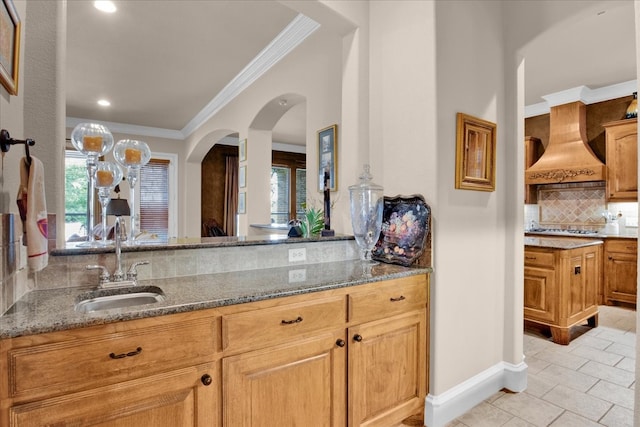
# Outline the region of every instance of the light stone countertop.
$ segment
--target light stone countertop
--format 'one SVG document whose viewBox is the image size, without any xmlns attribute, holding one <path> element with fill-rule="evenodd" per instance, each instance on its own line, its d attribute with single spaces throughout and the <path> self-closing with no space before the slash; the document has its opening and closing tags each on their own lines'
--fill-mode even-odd
<svg viewBox="0 0 640 427">
<path fill-rule="evenodd" d="M 590 246 L 604 244 L 603 240 L 597 239 L 577 239 L 565 238 L 543 237 L 536 237 L 526 236 L 524 240 L 525 246 L 548 248 L 567 250 Z"/>
<path fill-rule="evenodd" d="M 74 306 L 79 296 L 92 288 L 67 288 L 33 291 L 27 294 L 4 315 L 0 317 L 0 338 L 9 338 L 141 318 L 157 316 L 237 304 L 339 288 L 392 279 L 430 273 L 432 268 L 409 268 L 397 265 L 378 263 L 367 268 L 358 260 L 351 261 L 324 263 L 226 273 L 140 281 L 138 286 L 159 286 L 164 293 L 166 300 L 153 304 L 83 313 L 75 312 Z"/>
</svg>

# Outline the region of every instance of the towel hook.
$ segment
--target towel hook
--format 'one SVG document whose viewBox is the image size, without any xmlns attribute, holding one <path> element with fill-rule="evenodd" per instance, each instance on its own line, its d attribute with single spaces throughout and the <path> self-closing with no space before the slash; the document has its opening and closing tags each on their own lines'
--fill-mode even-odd
<svg viewBox="0 0 640 427">
<path fill-rule="evenodd" d="M 27 162 L 30 166 L 31 162 L 31 158 L 29 150 L 29 146 L 35 145 L 35 141 L 33 139 L 29 138 L 22 140 L 11 138 L 9 133 L 5 128 L 0 131 L 0 150 L 4 153 L 8 152 L 11 145 L 20 144 L 24 144 L 25 148 L 25 155 L 27 159 Z"/>
</svg>

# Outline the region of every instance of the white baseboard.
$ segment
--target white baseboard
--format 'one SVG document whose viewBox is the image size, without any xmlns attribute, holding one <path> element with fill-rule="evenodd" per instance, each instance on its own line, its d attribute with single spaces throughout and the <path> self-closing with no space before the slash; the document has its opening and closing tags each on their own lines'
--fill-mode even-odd
<svg viewBox="0 0 640 427">
<path fill-rule="evenodd" d="M 429 394 L 425 401 L 425 427 L 443 427 L 449 422 L 462 415 L 470 409 L 504 388 L 514 392 L 523 392 L 527 386 L 527 365 L 523 362 L 517 365 L 505 362 L 501 362 L 439 395 Z"/>
</svg>

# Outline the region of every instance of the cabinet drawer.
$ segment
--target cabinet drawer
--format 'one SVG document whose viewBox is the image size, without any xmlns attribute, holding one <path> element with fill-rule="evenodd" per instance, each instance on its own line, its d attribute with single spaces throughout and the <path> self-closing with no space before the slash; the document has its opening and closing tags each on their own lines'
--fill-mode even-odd
<svg viewBox="0 0 640 427">
<path fill-rule="evenodd" d="M 366 292 L 355 292 L 349 295 L 349 322 L 360 322 L 378 319 L 407 311 L 425 305 L 427 300 L 427 284 L 426 277 L 419 276 L 415 276 L 410 278 L 398 279 L 392 281 L 387 284 L 371 287 Z"/>
<path fill-rule="evenodd" d="M 524 260 L 524 264 L 528 266 L 536 266 L 554 268 L 554 252 L 525 251 Z"/>
<path fill-rule="evenodd" d="M 206 358 L 211 358 L 216 351 L 215 317 L 152 325 L 148 327 L 92 336 L 80 335 L 70 341 L 68 334 L 65 341 L 48 343 L 22 348 L 15 348 L 8 351 L 8 362 L 10 395 L 14 397 L 39 397 L 85 389 L 140 377 L 178 367 Z"/>
<path fill-rule="evenodd" d="M 346 303 L 343 295 L 315 300 L 227 315 L 222 317 L 222 345 L 225 352 L 254 349 L 276 344 L 324 329 L 344 326 L 346 319 Z"/>
<path fill-rule="evenodd" d="M 607 239 L 605 242 L 605 250 L 613 252 L 619 252 L 633 254 L 637 254 L 637 241 L 633 239 L 623 239 L 617 240 Z"/>
</svg>

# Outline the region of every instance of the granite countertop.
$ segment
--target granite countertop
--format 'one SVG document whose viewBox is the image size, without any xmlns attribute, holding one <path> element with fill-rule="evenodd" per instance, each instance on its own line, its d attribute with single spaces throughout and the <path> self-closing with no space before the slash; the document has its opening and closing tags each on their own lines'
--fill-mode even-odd
<svg viewBox="0 0 640 427">
<path fill-rule="evenodd" d="M 138 252 L 168 250 L 223 247 L 252 246 L 282 244 L 287 244 L 349 240 L 354 240 L 353 235 L 341 235 L 305 238 L 300 237 L 291 238 L 284 234 L 268 234 L 270 235 L 247 236 L 229 236 L 182 238 L 174 238 L 166 240 L 158 239 L 141 240 L 132 245 L 125 241 L 122 246 L 122 252 Z M 82 247 L 83 242 L 72 243 L 68 242 L 64 248 L 50 250 L 50 256 L 87 255 L 114 252 L 114 245 L 103 247 Z"/>
<path fill-rule="evenodd" d="M 366 267 L 358 261 L 311 264 L 278 268 L 250 270 L 239 272 L 140 281 L 138 286 L 159 286 L 165 294 L 165 300 L 154 304 L 98 311 L 91 313 L 80 313 L 73 310 L 78 297 L 92 288 L 64 288 L 49 290 L 32 291 L 19 300 L 6 314 L 0 317 L 0 338 L 9 338 L 141 318 L 157 316 L 237 304 L 345 287 L 432 272 L 430 268 L 411 268 L 382 263 Z"/>
<path fill-rule="evenodd" d="M 586 239 L 582 238 L 578 239 L 568 238 L 536 237 L 526 236 L 524 240 L 525 246 L 536 247 L 549 248 L 567 250 L 590 246 L 604 244 L 603 240 L 597 239 Z"/>
<path fill-rule="evenodd" d="M 580 234 L 565 232 L 533 231 L 525 230 L 525 236 L 536 236 L 559 237 L 584 238 L 591 238 L 602 239 L 611 238 L 634 239 L 638 238 L 638 228 L 626 228 L 615 234 L 607 233 L 602 230 L 592 234 Z"/>
</svg>

